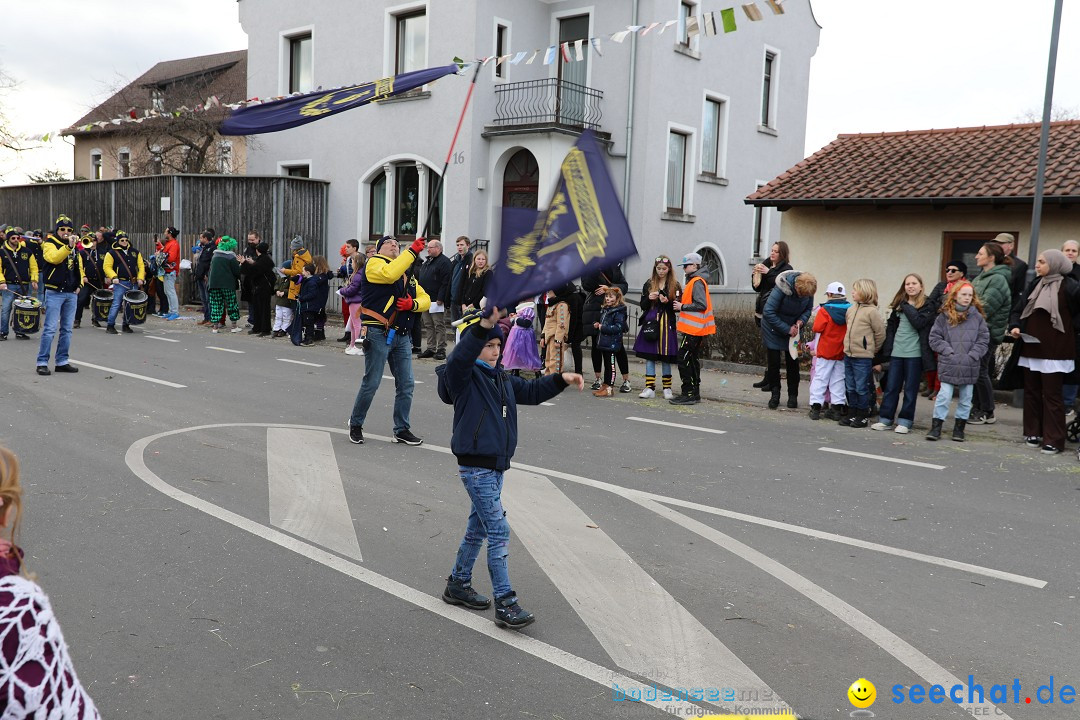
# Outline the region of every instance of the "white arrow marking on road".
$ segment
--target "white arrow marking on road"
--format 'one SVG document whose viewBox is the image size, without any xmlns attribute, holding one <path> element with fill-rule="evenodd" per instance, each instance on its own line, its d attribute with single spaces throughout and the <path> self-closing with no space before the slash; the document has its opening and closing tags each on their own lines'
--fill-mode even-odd
<svg viewBox="0 0 1080 720">
<path fill-rule="evenodd" d="M 280 358 L 277 358 L 278 361 L 295 364 L 313 367 L 324 367 L 324 365 L 296 360 Z"/>
<path fill-rule="evenodd" d="M 173 388 L 180 389 L 186 388 L 186 386 L 168 381 L 107 367 L 85 362 L 73 358 L 69 361 L 78 367 L 87 367 L 115 374 L 162 385 Z"/>
<path fill-rule="evenodd" d="M 638 417 L 627 417 L 627 420 L 636 421 L 677 428 L 716 434 L 726 434 L 727 431 L 676 423 L 655 420 Z"/>
<path fill-rule="evenodd" d="M 827 447 L 819 447 L 819 451 L 846 455 L 895 463 L 938 470 L 945 470 L 946 466 L 907 460 L 878 455 L 870 454 Z"/>
<path fill-rule="evenodd" d="M 513 531 L 615 662 L 623 668 L 670 687 L 735 688 L 758 691 L 754 695 L 773 698 L 768 701 L 713 702 L 731 711 L 744 706 L 787 707 L 776 693 L 664 589 L 545 476 L 512 469 L 507 471 L 503 491 L 504 504 L 512 508 Z"/>
<path fill-rule="evenodd" d="M 206 346 L 206 349 L 238 354 L 245 354 L 245 351 L 214 346 Z"/>
<path fill-rule="evenodd" d="M 269 507 L 271 524 L 343 555 L 363 561 L 329 432 L 272 427 L 267 429 L 267 455 L 269 486 Z"/>
</svg>

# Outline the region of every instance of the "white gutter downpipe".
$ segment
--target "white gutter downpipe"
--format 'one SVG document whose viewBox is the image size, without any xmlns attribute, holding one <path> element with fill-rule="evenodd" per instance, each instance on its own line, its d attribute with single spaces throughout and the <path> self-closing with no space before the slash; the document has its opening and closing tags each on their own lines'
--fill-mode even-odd
<svg viewBox="0 0 1080 720">
<path fill-rule="evenodd" d="M 628 91 L 625 160 L 623 189 L 622 196 L 624 211 L 628 207 L 631 171 L 632 141 L 636 70 L 636 53 L 637 35 L 636 31 L 631 39 L 629 84 Z M 637 26 L 638 22 L 639 0 L 633 0 L 631 25 Z"/>
</svg>

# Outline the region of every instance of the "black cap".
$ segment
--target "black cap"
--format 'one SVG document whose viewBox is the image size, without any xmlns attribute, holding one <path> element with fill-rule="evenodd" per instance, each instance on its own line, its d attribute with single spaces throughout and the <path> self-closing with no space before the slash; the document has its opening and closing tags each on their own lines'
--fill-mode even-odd
<svg viewBox="0 0 1080 720">
<path fill-rule="evenodd" d="M 956 267 L 962 274 L 966 276 L 967 270 L 967 264 L 960 260 L 953 260 L 946 264 L 946 269 L 950 267 Z"/>
</svg>

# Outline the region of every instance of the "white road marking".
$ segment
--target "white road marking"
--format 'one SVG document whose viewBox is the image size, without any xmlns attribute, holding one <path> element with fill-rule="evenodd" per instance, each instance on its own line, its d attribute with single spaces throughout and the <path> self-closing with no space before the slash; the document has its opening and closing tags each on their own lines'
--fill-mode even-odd
<svg viewBox="0 0 1080 720">
<path fill-rule="evenodd" d="M 502 498 L 512 514 L 515 534 L 614 661 L 624 669 L 646 677 L 668 687 L 735 687 L 754 691 L 770 701 L 713 703 L 733 712 L 743 706 L 788 707 L 778 695 L 658 583 L 545 476 L 513 469 L 507 471 Z"/>
<path fill-rule="evenodd" d="M 314 426 L 253 423 L 249 424 L 218 424 L 183 428 L 160 433 L 138 440 L 129 447 L 125 456 L 126 465 L 143 481 L 168 497 L 284 548 L 401 599 L 409 603 L 560 668 L 597 683 L 610 692 L 614 683 L 627 687 L 641 687 L 641 682 L 522 633 L 500 629 L 491 622 L 489 614 L 480 614 L 444 603 L 441 599 L 374 572 L 360 565 L 182 491 L 165 482 L 148 468 L 144 459 L 144 451 L 151 443 L 166 437 L 194 431 L 243 426 L 252 427 L 282 427 L 344 434 L 346 431 Z M 643 704 L 684 717 L 700 717 L 705 709 L 690 702 L 642 700 Z M 366 438 L 389 442 L 391 438 L 366 434 Z"/>
<path fill-rule="evenodd" d="M 214 346 L 204 346 L 208 349 L 238 354 L 245 354 L 245 351 L 226 348 L 222 347 Z"/>
<path fill-rule="evenodd" d="M 819 447 L 818 450 L 825 452 L 840 454 L 901 464 L 938 470 L 944 470 L 947 466 L 933 464 L 890 457 L 859 452 L 827 447 Z"/>
<path fill-rule="evenodd" d="M 547 402 L 541 402 L 543 403 L 539 403 L 543 406 L 551 407 L 555 406 L 555 403 Z"/>
<path fill-rule="evenodd" d="M 938 684 L 947 688 L 956 685 L 965 687 L 961 694 L 966 697 L 967 689 L 963 682 L 911 645 L 851 605 L 775 560 L 718 530 L 654 501 L 641 498 L 630 499 L 692 532 L 713 542 L 779 580 L 826 610 L 880 647 L 932 685 Z M 969 714 L 1009 718 L 1009 716 L 989 702 L 979 703 L 958 703 Z"/>
<path fill-rule="evenodd" d="M 391 375 L 384 375 L 383 374 L 382 379 L 387 380 L 394 380 L 395 378 Z M 413 379 L 414 384 L 425 384 L 424 381 L 417 380 L 414 375 L 414 381 Z"/>
<path fill-rule="evenodd" d="M 289 363 L 307 366 L 314 367 L 323 367 L 325 365 L 289 359 L 281 358 L 276 359 L 283 362 Z"/>
<path fill-rule="evenodd" d="M 144 333 L 144 337 L 151 339 L 175 343 L 179 343 L 180 340 L 168 338 L 161 336 Z"/>
<path fill-rule="evenodd" d="M 951 569 L 1015 583 L 1039 589 L 1046 587 L 1046 581 L 1016 574 L 898 548 L 755 516 L 675 498 L 642 491 L 633 490 L 601 481 L 561 472 L 515 462 L 514 467 L 600 489 L 631 499 L 640 498 L 652 500 L 668 505 L 680 507 L 807 536 L 939 566 Z M 424 444 L 428 450 L 443 450 L 437 446 Z"/>
<path fill-rule="evenodd" d="M 87 367 L 119 375 L 133 378 L 178 389 L 186 388 L 186 386 L 168 381 L 107 367 L 94 364 L 71 358 L 70 362 L 79 367 Z"/>
<path fill-rule="evenodd" d="M 330 435 L 326 432 L 271 427 L 267 429 L 267 460 L 269 491 L 269 515 L 271 524 L 346 556 L 363 561 Z"/>
<path fill-rule="evenodd" d="M 726 434 L 726 431 L 689 425 L 649 419 L 638 417 L 627 417 L 626 420 L 649 423 L 658 425 L 678 428 L 716 434 Z"/>
</svg>

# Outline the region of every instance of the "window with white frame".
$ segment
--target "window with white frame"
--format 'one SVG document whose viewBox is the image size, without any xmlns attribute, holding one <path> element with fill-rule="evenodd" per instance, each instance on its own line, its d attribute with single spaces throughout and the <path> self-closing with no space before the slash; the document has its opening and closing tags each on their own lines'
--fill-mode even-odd
<svg viewBox="0 0 1080 720">
<path fill-rule="evenodd" d="M 499 63 L 497 60 L 507 53 L 507 49 L 509 30 L 507 26 L 502 24 L 497 24 L 495 34 L 495 63 L 494 74 L 497 79 L 504 79 L 507 74 L 507 63 Z"/>
<path fill-rule="evenodd" d="M 282 165 L 281 170 L 282 174 L 289 177 L 310 178 L 310 166 L 307 164 L 296 164 L 294 165 Z"/>
<path fill-rule="evenodd" d="M 102 151 L 95 149 L 90 153 L 91 179 L 96 180 L 102 179 Z"/>
<path fill-rule="evenodd" d="M 763 77 L 760 125 L 767 128 L 775 129 L 776 97 L 779 63 L 778 53 L 767 50 L 764 57 Z"/>
<path fill-rule="evenodd" d="M 395 16 L 396 23 L 395 74 L 403 73 L 423 69 L 426 62 L 427 34 L 428 27 L 426 12 L 426 7 L 418 10 Z"/>
<path fill-rule="evenodd" d="M 131 176 L 131 160 L 129 148 L 121 148 L 117 154 L 118 176 L 121 178 L 126 178 Z"/>
<path fill-rule="evenodd" d="M 233 146 L 231 141 L 218 141 L 217 168 L 219 174 L 233 174 Z"/>
<path fill-rule="evenodd" d="M 706 96 L 704 103 L 702 129 L 701 174 L 716 177 L 724 177 L 726 170 L 727 119 L 727 104 L 725 100 L 716 97 Z"/>
<path fill-rule="evenodd" d="M 668 213 L 677 214 L 685 214 L 685 191 L 686 155 L 690 137 L 685 133 L 675 130 L 670 130 L 668 134 L 667 167 L 665 202 Z"/>
<path fill-rule="evenodd" d="M 291 93 L 296 92 L 305 93 L 314 89 L 313 65 L 313 35 L 310 32 L 286 38 L 288 54 L 288 84 L 287 91 Z"/>
<path fill-rule="evenodd" d="M 705 272 L 707 283 L 713 287 L 722 286 L 724 283 L 724 273 L 723 264 L 718 253 L 712 247 L 704 246 L 695 251 L 702 256 L 702 261 L 700 269 Z"/>
<path fill-rule="evenodd" d="M 427 226 L 427 238 L 442 237 L 442 189 L 439 185 L 439 174 L 433 169 L 425 165 L 423 173 L 415 161 L 390 163 L 375 177 L 370 180 L 368 236 L 373 241 L 386 234 L 388 216 L 390 220 L 391 235 L 405 239 L 415 238 Z M 388 176 L 392 182 L 393 195 L 387 203 Z M 432 195 L 438 187 L 439 195 L 432 204 Z M 421 190 L 422 182 L 426 186 Z"/>
<path fill-rule="evenodd" d="M 687 49 L 693 50 L 697 50 L 697 35 L 691 36 L 688 30 L 690 18 L 695 16 L 697 5 L 695 2 L 690 2 L 683 0 L 680 3 L 678 23 L 678 44 Z"/>
</svg>

